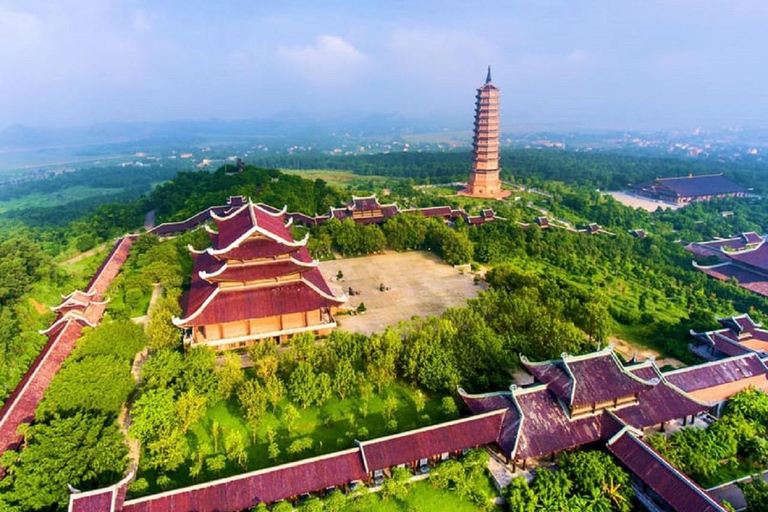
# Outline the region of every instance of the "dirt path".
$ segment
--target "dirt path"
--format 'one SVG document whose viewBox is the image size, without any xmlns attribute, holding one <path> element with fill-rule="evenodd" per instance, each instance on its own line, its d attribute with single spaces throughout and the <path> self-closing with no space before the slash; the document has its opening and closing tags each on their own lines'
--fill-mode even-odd
<svg viewBox="0 0 768 512">
<path fill-rule="evenodd" d="M 159 298 L 162 292 L 162 288 L 159 283 L 155 283 L 153 289 L 152 295 L 147 310 L 147 314 L 143 316 L 139 317 L 135 317 L 131 319 L 134 323 L 144 325 L 146 328 L 149 318 L 149 313 L 156 302 Z"/>
<path fill-rule="evenodd" d="M 626 360 L 630 360 L 634 355 L 640 362 L 650 358 L 654 358 L 658 367 L 660 368 L 667 365 L 677 368 L 686 366 L 684 363 L 674 358 L 662 358 L 661 354 L 655 350 L 633 344 L 627 341 L 612 336 L 608 338 L 609 343 L 613 344 L 615 351 L 621 354 Z"/>
<path fill-rule="evenodd" d="M 104 250 L 112 242 L 108 242 L 87 251 L 81 253 L 59 264 L 63 265 L 67 265 L 76 263 L 80 261 L 96 254 Z"/>
<path fill-rule="evenodd" d="M 37 312 L 38 314 L 43 315 L 49 312 L 49 309 L 44 305 L 30 297 L 29 301 L 30 303 Z"/>
</svg>

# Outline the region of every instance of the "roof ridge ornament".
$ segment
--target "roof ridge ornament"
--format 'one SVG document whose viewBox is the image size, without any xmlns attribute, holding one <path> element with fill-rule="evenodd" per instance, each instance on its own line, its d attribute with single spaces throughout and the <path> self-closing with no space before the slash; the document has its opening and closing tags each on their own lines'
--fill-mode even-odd
<svg viewBox="0 0 768 512">
<path fill-rule="evenodd" d="M 490 64 L 488 67 L 487 75 L 485 83 L 487 84 L 492 82 L 491 68 Z"/>
</svg>

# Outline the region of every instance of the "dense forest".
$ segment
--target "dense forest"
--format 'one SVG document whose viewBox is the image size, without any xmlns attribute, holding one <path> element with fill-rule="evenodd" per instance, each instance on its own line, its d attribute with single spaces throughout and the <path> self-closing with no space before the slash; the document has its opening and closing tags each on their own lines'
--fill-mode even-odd
<svg viewBox="0 0 768 512">
<path fill-rule="evenodd" d="M 702 160 L 686 160 L 678 158 L 649 158 L 611 153 L 573 152 L 539 149 L 512 149 L 501 151 L 502 176 L 507 180 L 540 185 L 546 181 L 555 181 L 604 190 L 623 190 L 629 185 L 662 177 L 723 173 L 744 184 L 762 191 L 765 186 L 762 177 L 768 170 L 768 164 L 761 162 L 741 163 L 735 168 L 731 164 Z M 347 170 L 362 175 L 372 175 L 413 179 L 419 183 L 444 183 L 454 181 L 466 181 L 471 162 L 471 155 L 466 150 L 440 153 L 383 153 L 363 156 L 313 155 L 285 155 L 265 157 L 253 160 L 255 165 L 288 169 L 328 169 Z"/>
</svg>

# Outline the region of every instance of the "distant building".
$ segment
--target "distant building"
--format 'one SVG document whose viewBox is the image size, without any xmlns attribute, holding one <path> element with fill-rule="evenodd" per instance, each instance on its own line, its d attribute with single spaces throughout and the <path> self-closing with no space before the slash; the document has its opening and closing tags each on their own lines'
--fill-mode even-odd
<svg viewBox="0 0 768 512">
<path fill-rule="evenodd" d="M 715 257 L 719 262 L 713 265 L 700 265 L 694 261 L 694 267 L 715 278 L 726 281 L 734 278 L 741 287 L 764 296 L 768 296 L 768 246 L 765 242 L 765 238 L 753 232 L 749 232 L 739 236 L 726 239 L 720 239 L 704 242 L 693 242 L 685 248 L 699 257 Z"/>
<path fill-rule="evenodd" d="M 310 226 L 322 225 L 332 219 L 342 221 L 350 219 L 359 224 L 381 224 L 391 217 L 401 214 L 418 214 L 429 218 L 433 217 L 440 218 L 447 222 L 455 222 L 460 218 L 470 225 L 477 225 L 503 219 L 497 216 L 493 209 L 488 208 L 481 210 L 480 215 L 469 215 L 464 209 L 453 209 L 449 206 L 439 206 L 419 208 L 402 209 L 395 203 L 381 204 L 375 194 L 361 197 L 353 196 L 352 201 L 343 207 L 332 207 L 328 214 L 311 216 L 301 213 L 286 213 L 287 217 L 291 218 L 294 222 Z M 259 205 L 271 211 L 276 209 L 267 205 Z"/>
<path fill-rule="evenodd" d="M 725 318 L 719 318 L 718 322 L 722 325 L 722 329 L 698 333 L 692 330 L 690 334 L 696 340 L 690 347 L 691 351 L 702 358 L 709 360 L 715 360 L 752 353 L 756 353 L 761 357 L 768 355 L 768 330 L 762 328 L 762 324 L 757 323 L 747 314 Z"/>
<path fill-rule="evenodd" d="M 174 318 L 173 323 L 184 330 L 186 347 L 201 344 L 222 350 L 246 347 L 256 340 L 269 339 L 280 343 L 299 333 L 308 332 L 326 336 L 336 325 L 332 314 L 347 299 L 333 294 L 320 272 L 317 261 L 312 259 L 306 246 L 308 236 L 299 241 L 293 239 L 284 212 L 274 212 L 248 202 L 222 216 L 211 211 L 210 215 L 217 224 L 218 231 L 209 230 L 212 246 L 202 252 L 190 248 L 194 258 L 194 267 L 190 289 L 182 299 L 183 318 Z"/>
<path fill-rule="evenodd" d="M 742 197 L 749 193 L 747 189 L 720 174 L 666 178 L 658 178 L 652 181 L 636 185 L 633 190 L 636 194 L 655 199 L 678 204 L 688 203 L 694 201 L 707 201 L 715 198 L 730 197 Z"/>
<path fill-rule="evenodd" d="M 489 65 L 486 82 L 477 90 L 473 142 L 473 158 L 471 174 L 467 188 L 461 191 L 460 194 L 473 197 L 484 198 L 502 199 L 510 195 L 511 191 L 506 191 L 501 188 L 499 160 L 500 119 L 499 110 L 500 99 L 499 90 L 491 81 L 491 71 Z"/>
</svg>

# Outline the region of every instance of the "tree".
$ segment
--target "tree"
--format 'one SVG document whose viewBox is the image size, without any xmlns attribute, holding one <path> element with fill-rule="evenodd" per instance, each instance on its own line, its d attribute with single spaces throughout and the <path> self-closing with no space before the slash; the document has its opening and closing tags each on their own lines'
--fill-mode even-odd
<svg viewBox="0 0 768 512">
<path fill-rule="evenodd" d="M 289 433 L 292 432 L 295 423 L 300 417 L 299 413 L 296 409 L 292 404 L 287 404 L 283 409 L 282 416 L 282 420 L 286 427 Z"/>
<path fill-rule="evenodd" d="M 181 424 L 181 431 L 186 434 L 190 427 L 202 418 L 205 414 L 206 410 L 207 400 L 205 396 L 198 395 L 194 390 L 189 390 L 182 394 L 179 398 L 176 404 L 176 408 Z"/>
<path fill-rule="evenodd" d="M 404 502 L 410 490 L 410 482 L 411 474 L 406 468 L 393 468 L 391 478 L 384 481 L 381 491 L 382 499 L 386 500 L 390 497 L 394 497 L 397 501 Z"/>
<path fill-rule="evenodd" d="M 397 362 L 402 349 L 402 339 L 394 330 L 390 329 L 381 334 L 375 334 L 370 338 L 369 343 L 365 346 L 367 363 L 366 366 L 366 371 L 376 384 L 380 394 L 383 385 L 393 380 L 396 376 Z"/>
<path fill-rule="evenodd" d="M 530 488 L 525 477 L 517 477 L 512 480 L 509 485 L 504 491 L 504 493 L 510 512 L 536 512 L 538 509 L 538 496 L 536 492 Z"/>
<path fill-rule="evenodd" d="M 452 396 L 447 396 L 442 399 L 441 404 L 441 408 L 444 414 L 449 417 L 454 417 L 458 415 L 458 409 L 455 401 Z"/>
<path fill-rule="evenodd" d="M 135 403 L 132 410 L 132 422 L 129 431 L 131 436 L 139 440 L 148 454 L 148 466 L 165 471 L 172 471 L 178 468 L 185 460 L 188 449 L 187 443 L 173 397 L 173 391 L 168 389 L 152 389 L 141 396 Z"/>
<path fill-rule="evenodd" d="M 313 403 L 317 399 L 316 377 L 311 365 L 303 361 L 299 363 L 291 374 L 288 383 L 288 388 L 293 398 L 298 401 L 302 408 L 305 408 Z"/>
<path fill-rule="evenodd" d="M 258 425 L 266 414 L 267 404 L 267 397 L 262 387 L 257 380 L 251 379 L 245 381 L 239 390 L 237 396 L 252 435 L 254 443 Z"/>
<path fill-rule="evenodd" d="M 282 380 L 277 377 L 273 377 L 266 381 L 264 390 L 267 400 L 271 406 L 274 413 L 277 407 L 285 394 L 285 387 Z"/>
<path fill-rule="evenodd" d="M 762 478 L 762 475 L 755 475 L 749 483 L 736 483 L 742 491 L 747 504 L 747 512 L 755 512 L 768 510 L 768 486 Z"/>
<path fill-rule="evenodd" d="M 314 401 L 316 405 L 321 406 L 329 398 L 332 393 L 332 379 L 326 372 L 320 372 L 315 379 L 315 397 Z"/>
<path fill-rule="evenodd" d="M 307 450 L 311 449 L 313 445 L 313 439 L 309 437 L 304 437 L 295 440 L 291 443 L 287 449 L 288 453 L 293 454 L 297 454 Z"/>
<path fill-rule="evenodd" d="M 216 361 L 216 352 L 211 348 L 203 345 L 199 345 L 190 349 L 184 361 L 184 367 L 181 379 L 181 388 L 184 390 L 193 389 L 200 394 L 205 395 L 211 404 L 218 401 L 219 397 L 217 393 L 219 372 L 215 371 Z"/>
<path fill-rule="evenodd" d="M 421 390 L 417 389 L 412 394 L 412 398 L 417 414 L 421 414 L 425 408 L 426 402 L 426 398 L 424 394 Z"/>
<path fill-rule="evenodd" d="M 397 410 L 399 406 L 399 402 L 396 396 L 390 395 L 385 399 L 384 406 L 384 415 L 386 419 L 391 420 L 394 418 L 394 415 Z"/>
<path fill-rule="evenodd" d="M 120 479 L 126 466 L 128 450 L 121 432 L 113 420 L 103 415 L 78 412 L 66 418 L 56 416 L 48 423 L 35 424 L 31 429 L 29 446 L 21 451 L 14 472 L 13 490 L 7 497 L 23 510 L 33 510 L 46 509 L 55 506 L 66 509 L 69 497 L 68 484 L 83 490 L 105 486 Z"/>
<path fill-rule="evenodd" d="M 276 460 L 280 453 L 280 448 L 276 441 L 276 433 L 273 428 L 268 428 L 266 433 L 268 441 L 268 455 L 271 460 Z"/>
<path fill-rule="evenodd" d="M 227 401 L 236 389 L 246 380 L 241 368 L 242 363 L 239 354 L 232 352 L 224 353 L 222 366 L 218 370 L 218 395 Z"/>
<path fill-rule="evenodd" d="M 74 361 L 67 361 L 53 380 L 45 395 L 45 399 L 38 408 L 36 417 L 39 421 L 56 413 L 70 413 L 78 410 L 100 412 L 116 417 L 136 383 L 130 373 L 130 364 L 111 355 L 93 355 Z"/>
<path fill-rule="evenodd" d="M 206 465 L 209 471 L 220 474 L 222 470 L 226 467 L 226 458 L 223 454 L 219 454 L 213 456 L 206 459 Z"/>
<path fill-rule="evenodd" d="M 181 334 L 179 330 L 172 322 L 172 318 L 180 313 L 179 307 L 175 298 L 160 297 L 149 311 L 149 320 L 147 326 L 147 334 L 149 337 L 149 347 L 156 350 L 177 348 L 180 344 L 181 340 Z"/>
<path fill-rule="evenodd" d="M 144 384 L 148 388 L 168 388 L 175 387 L 176 382 L 180 377 L 184 369 L 184 361 L 182 355 L 175 351 L 166 349 L 158 351 L 150 356 L 141 368 L 141 378 Z"/>
<path fill-rule="evenodd" d="M 224 443 L 225 453 L 228 460 L 238 463 L 241 467 L 245 468 L 247 463 L 248 457 L 245 446 L 245 441 L 241 433 L 233 430 L 225 435 Z"/>
<path fill-rule="evenodd" d="M 333 389 L 339 396 L 343 401 L 347 395 L 352 393 L 356 387 L 357 377 L 352 363 L 346 359 L 341 359 L 337 365 L 333 376 L 332 385 Z"/>
</svg>

